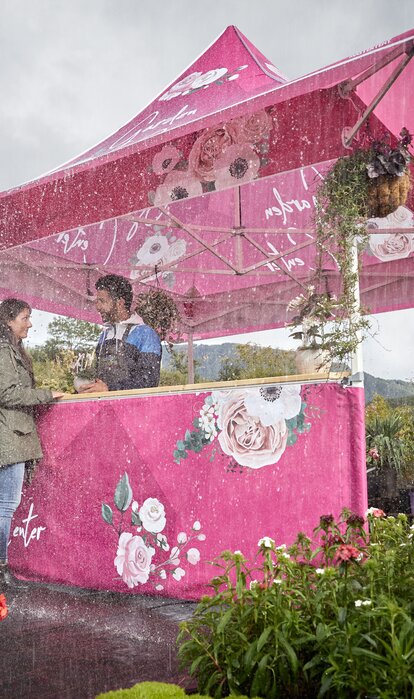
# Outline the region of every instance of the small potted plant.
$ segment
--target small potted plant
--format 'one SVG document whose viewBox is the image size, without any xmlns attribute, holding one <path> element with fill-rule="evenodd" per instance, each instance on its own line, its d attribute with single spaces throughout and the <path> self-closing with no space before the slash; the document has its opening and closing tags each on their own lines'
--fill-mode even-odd
<svg viewBox="0 0 414 699">
<path fill-rule="evenodd" d="M 329 338 L 330 334 L 327 330 L 326 324 L 331 317 L 332 300 L 328 294 L 316 294 L 314 286 L 310 285 L 307 289 L 288 304 L 288 310 L 296 313 L 288 325 L 294 329 L 290 336 L 294 339 L 301 341 L 301 347 L 297 348 L 295 360 L 298 372 L 310 374 L 315 373 L 328 373 L 332 361 L 329 349 Z"/>
</svg>

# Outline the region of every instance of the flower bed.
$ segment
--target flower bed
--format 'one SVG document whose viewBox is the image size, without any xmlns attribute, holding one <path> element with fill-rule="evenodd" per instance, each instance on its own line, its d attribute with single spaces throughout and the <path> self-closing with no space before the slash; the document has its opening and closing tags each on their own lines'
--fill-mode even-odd
<svg viewBox="0 0 414 699">
<path fill-rule="evenodd" d="M 384 699 L 412 697 L 414 690 L 414 624 L 412 617 L 414 590 L 412 583 L 414 572 L 413 542 L 414 528 L 405 516 L 385 517 L 383 511 L 370 508 L 366 519 L 345 510 L 337 523 L 332 515 L 322 516 L 313 541 L 300 532 L 293 546 L 278 545 L 269 536 L 259 540 L 257 558 L 249 563 L 241 552 L 224 552 L 217 562 L 221 572 L 212 581 L 214 596 L 202 598 L 192 619 L 182 623 L 179 638 L 179 654 L 182 664 L 197 681 L 199 691 L 222 698 L 230 694 L 279 698 L 297 697 L 313 699 L 320 697 L 343 699 L 370 697 Z"/>
</svg>

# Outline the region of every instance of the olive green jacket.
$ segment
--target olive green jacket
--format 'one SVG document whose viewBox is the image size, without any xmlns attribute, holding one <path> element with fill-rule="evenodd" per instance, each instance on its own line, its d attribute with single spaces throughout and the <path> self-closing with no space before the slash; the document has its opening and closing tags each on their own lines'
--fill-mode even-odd
<svg viewBox="0 0 414 699">
<path fill-rule="evenodd" d="M 39 459 L 43 456 L 33 415 L 34 406 L 52 402 L 54 397 L 49 389 L 33 389 L 31 376 L 24 365 L 19 350 L 5 340 L 0 339 L 0 468 L 5 465 Z"/>
</svg>

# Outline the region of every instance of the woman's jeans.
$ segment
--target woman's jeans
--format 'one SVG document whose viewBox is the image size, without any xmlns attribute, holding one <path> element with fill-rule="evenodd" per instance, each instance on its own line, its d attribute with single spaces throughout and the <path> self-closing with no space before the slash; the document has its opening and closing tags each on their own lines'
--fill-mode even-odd
<svg viewBox="0 0 414 699">
<path fill-rule="evenodd" d="M 7 561 L 7 549 L 9 538 L 12 518 L 16 509 L 20 503 L 24 476 L 25 466 L 23 462 L 5 466 L 0 468 L 0 562 Z"/>
</svg>

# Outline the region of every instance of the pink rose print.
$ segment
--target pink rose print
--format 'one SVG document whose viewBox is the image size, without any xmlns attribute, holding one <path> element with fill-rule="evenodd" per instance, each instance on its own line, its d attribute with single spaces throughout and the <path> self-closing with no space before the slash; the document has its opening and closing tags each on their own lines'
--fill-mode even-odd
<svg viewBox="0 0 414 699">
<path fill-rule="evenodd" d="M 218 438 L 222 449 L 225 453 L 233 457 L 238 464 L 255 469 L 268 465 L 277 463 L 284 452 L 287 444 L 288 432 L 286 421 L 281 419 L 270 425 L 264 426 L 258 418 L 249 414 L 246 408 L 243 393 L 238 392 L 230 394 L 229 399 L 221 404 L 219 408 L 219 423 L 223 428 Z"/>
<path fill-rule="evenodd" d="M 215 188 L 218 190 L 253 180 L 257 176 L 260 165 L 260 159 L 252 147 L 246 144 L 242 145 L 235 144 L 229 147 L 221 157 L 216 160 L 214 167 Z"/>
<path fill-rule="evenodd" d="M 370 237 L 369 246 L 372 252 L 379 260 L 384 261 L 407 258 L 414 249 L 414 234 L 409 234 L 396 233 L 394 234 L 383 234 L 373 235 Z"/>
<path fill-rule="evenodd" d="M 202 194 L 202 186 L 193 176 L 185 172 L 174 171 L 167 175 L 163 184 L 157 188 L 153 201 L 154 206 L 164 206 L 173 202 L 190 197 L 198 196 Z"/>
<path fill-rule="evenodd" d="M 179 151 L 173 146 L 169 145 L 165 145 L 160 152 L 155 155 L 152 162 L 152 168 L 155 174 L 159 175 L 163 175 L 169 173 L 181 159 L 181 155 Z"/>
<path fill-rule="evenodd" d="M 115 512 L 108 503 L 103 502 L 101 508 L 102 520 L 117 533 L 118 541 L 114 564 L 119 575 L 129 588 L 142 584 L 150 583 L 158 592 L 164 588 L 159 580 L 166 580 L 168 575 L 178 582 L 185 574 L 185 570 L 179 567 L 181 554 L 188 548 L 188 556 L 185 562 L 195 565 L 201 560 L 198 548 L 191 548 L 191 542 L 204 541 L 206 536 L 195 533 L 201 529 L 201 523 L 196 519 L 190 532 L 180 531 L 176 535 L 178 544 L 170 549 L 166 535 L 161 533 L 167 525 L 167 519 L 164 506 L 157 498 L 151 497 L 145 499 L 141 507 L 134 498 L 128 475 L 124 473 L 117 484 L 114 495 Z M 123 525 L 127 522 L 139 532 L 143 531 L 142 536 L 123 531 Z"/>
<path fill-rule="evenodd" d="M 130 589 L 140 584 L 147 583 L 150 573 L 151 562 L 154 551 L 151 547 L 147 547 L 141 536 L 135 536 L 127 532 L 123 532 L 119 538 L 117 553 L 114 563 L 118 573 Z"/>
<path fill-rule="evenodd" d="M 266 111 L 262 110 L 249 116 L 244 116 L 236 119 L 231 122 L 232 124 L 237 126 L 238 136 L 238 143 L 248 143 L 255 144 L 264 139 L 268 139 L 272 126 L 272 119 Z"/>
<path fill-rule="evenodd" d="M 189 171 L 198 179 L 205 182 L 215 181 L 215 164 L 218 158 L 220 158 L 230 146 L 237 142 L 238 131 L 237 126 L 231 123 L 227 123 L 218 127 L 206 129 L 195 142 L 189 155 Z"/>
</svg>

